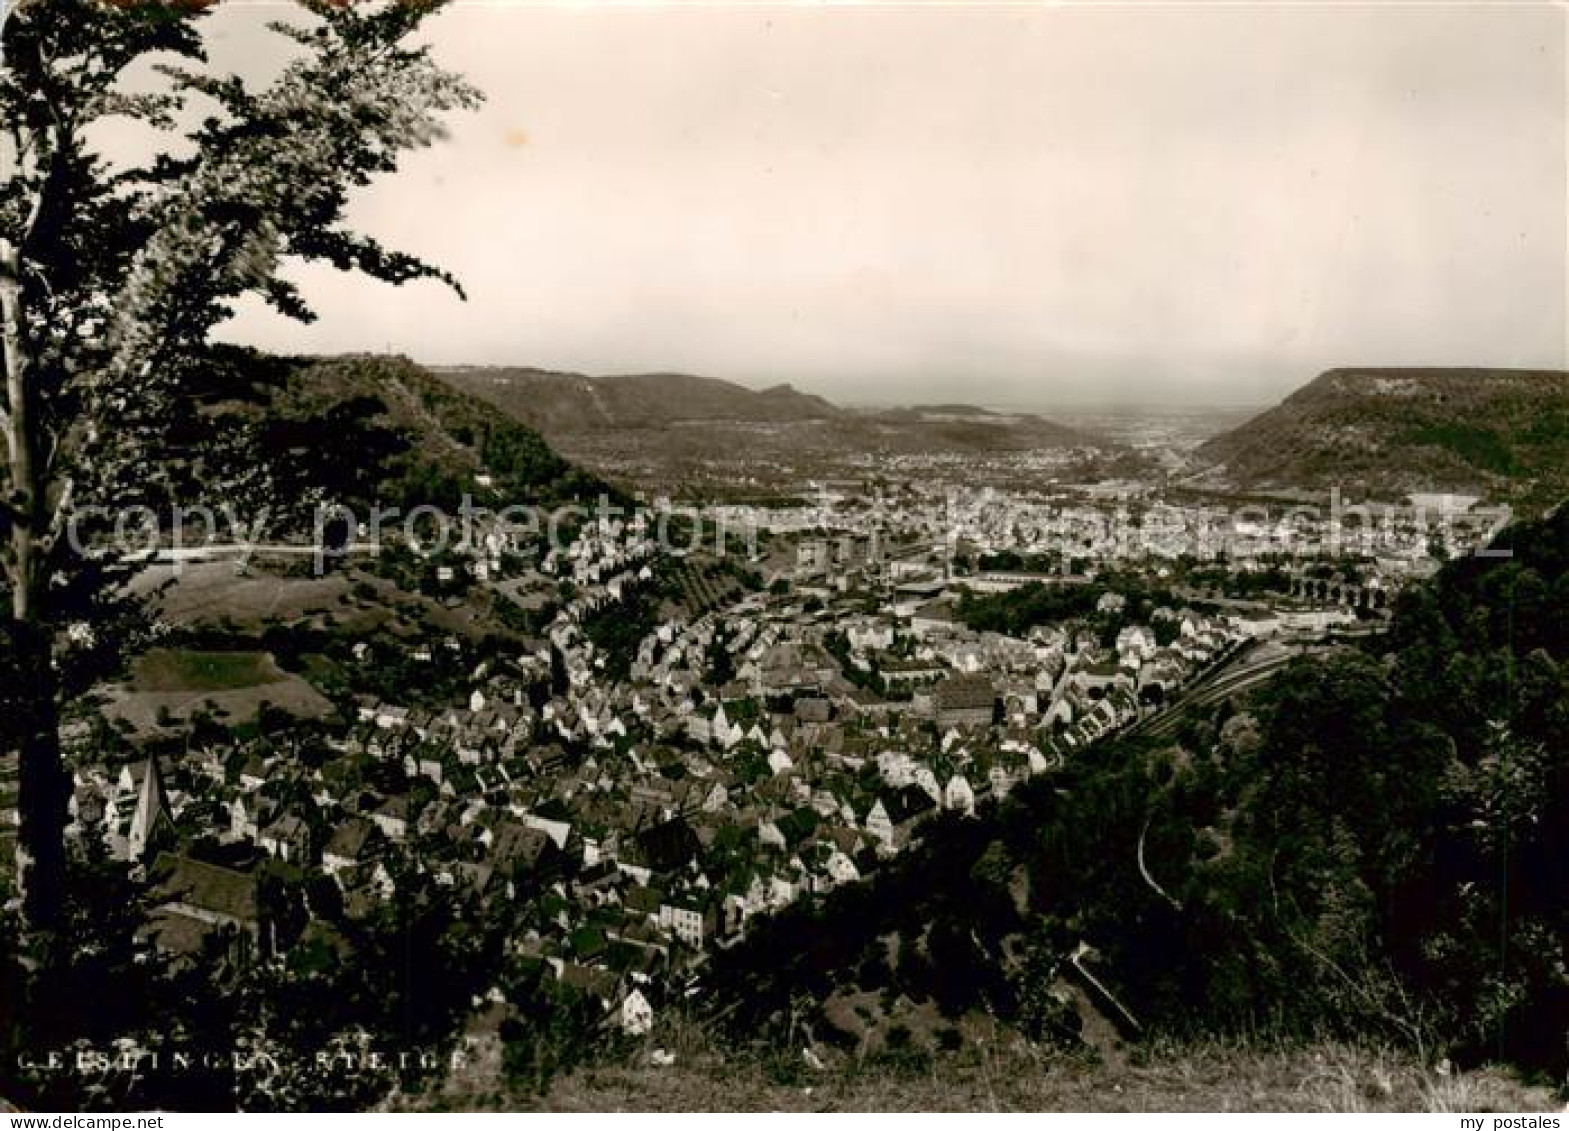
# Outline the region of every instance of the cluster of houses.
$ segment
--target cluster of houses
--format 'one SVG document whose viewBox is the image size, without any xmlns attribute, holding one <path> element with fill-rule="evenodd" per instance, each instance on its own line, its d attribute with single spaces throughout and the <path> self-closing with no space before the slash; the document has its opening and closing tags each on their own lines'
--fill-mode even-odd
<svg viewBox="0 0 1569 1131">
<path fill-rule="evenodd" d="M 951 482 L 913 482 L 899 499 L 894 526 L 920 546 L 945 546 L 950 554 L 960 544 L 1007 549 L 1023 554 L 1054 554 L 1072 546 L 1072 556 L 1091 562 L 1225 558 L 1243 568 L 1256 560 L 1282 556 L 1298 559 L 1355 555 L 1374 560 L 1379 574 L 1390 579 L 1429 575 L 1436 565 L 1435 553 L 1451 559 L 1486 541 L 1504 514 L 1468 496 L 1418 494 L 1399 505 L 1345 505 L 1340 502 L 1264 508 L 1215 506 L 1160 499 L 1147 484 L 1109 482 L 1092 487 L 1060 485 L 1038 493 L 1010 490 L 956 490 Z M 759 525 L 804 533 L 797 551 L 799 566 L 827 572 L 852 557 L 852 546 L 890 553 L 893 543 L 885 536 L 892 509 L 878 500 L 871 506 L 845 505 L 845 497 L 825 493 L 816 505 L 793 511 L 753 509 L 744 520 Z M 838 528 L 834 536 L 812 535 L 812 528 Z"/>
</svg>

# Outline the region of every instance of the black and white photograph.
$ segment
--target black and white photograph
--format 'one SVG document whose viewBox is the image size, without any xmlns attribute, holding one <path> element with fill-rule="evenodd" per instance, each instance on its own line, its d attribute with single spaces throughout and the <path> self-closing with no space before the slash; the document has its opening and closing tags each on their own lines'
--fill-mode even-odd
<svg viewBox="0 0 1569 1131">
<path fill-rule="evenodd" d="M 1569 1101 L 1569 7 L 1552 0 L 910 0 L 0 0 L 0 1128 L 181 1128 L 187 1113 L 498 1113 L 845 1112 L 1260 1113 L 1427 1114 L 1450 1131 L 1563 1128 Z"/>
</svg>

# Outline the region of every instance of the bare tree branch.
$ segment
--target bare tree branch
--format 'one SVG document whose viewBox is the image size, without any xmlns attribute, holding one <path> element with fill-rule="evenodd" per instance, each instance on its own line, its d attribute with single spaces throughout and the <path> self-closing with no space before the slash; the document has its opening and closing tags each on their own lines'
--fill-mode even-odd
<svg viewBox="0 0 1569 1131">
<path fill-rule="evenodd" d="M 1182 904 L 1163 889 L 1155 880 L 1146 865 L 1144 847 L 1151 818 L 1146 817 L 1137 845 L 1137 864 L 1141 875 L 1148 886 L 1174 909 L 1178 911 L 1182 911 Z"/>
<path fill-rule="evenodd" d="M 48 526 L 41 540 L 41 547 L 44 554 L 48 554 L 53 551 L 63 532 L 72 509 L 75 491 L 75 480 L 67 476 L 64 482 L 60 496 L 53 508 Z"/>
</svg>

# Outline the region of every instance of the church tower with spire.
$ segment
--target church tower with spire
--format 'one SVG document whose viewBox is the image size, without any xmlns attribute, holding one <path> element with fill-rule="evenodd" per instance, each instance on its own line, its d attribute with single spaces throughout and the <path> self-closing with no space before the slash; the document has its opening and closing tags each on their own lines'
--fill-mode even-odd
<svg viewBox="0 0 1569 1131">
<path fill-rule="evenodd" d="M 141 862 L 155 849 L 172 844 L 177 837 L 157 755 L 149 754 L 141 776 L 141 786 L 131 822 L 127 840 L 128 858 L 134 862 Z"/>
</svg>

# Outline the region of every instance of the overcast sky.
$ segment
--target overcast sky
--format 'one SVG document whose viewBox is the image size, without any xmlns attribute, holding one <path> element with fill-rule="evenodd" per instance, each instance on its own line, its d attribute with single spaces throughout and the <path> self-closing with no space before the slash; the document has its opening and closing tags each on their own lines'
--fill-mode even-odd
<svg viewBox="0 0 1569 1131">
<path fill-rule="evenodd" d="M 1566 365 L 1566 34 L 1564 10 L 1543 5 L 1382 6 L 556 7 L 461 2 L 429 25 L 439 58 L 487 92 L 484 110 L 454 120 L 452 137 L 358 199 L 353 217 L 365 230 L 453 269 L 471 293 L 465 304 L 432 283 L 398 289 L 325 270 L 299 273 L 322 318 L 306 328 L 248 306 L 226 334 L 280 351 L 394 350 L 431 363 L 517 363 L 598 373 L 681 369 L 761 385 L 785 380 L 849 403 L 952 399 L 1007 405 L 1119 402 L 1269 403 L 1329 366 L 1367 364 Z M 218 62 L 255 73 L 273 4 L 230 3 L 208 22 Z"/>
</svg>

